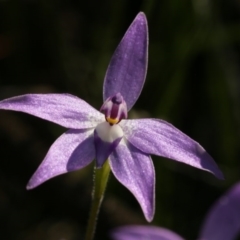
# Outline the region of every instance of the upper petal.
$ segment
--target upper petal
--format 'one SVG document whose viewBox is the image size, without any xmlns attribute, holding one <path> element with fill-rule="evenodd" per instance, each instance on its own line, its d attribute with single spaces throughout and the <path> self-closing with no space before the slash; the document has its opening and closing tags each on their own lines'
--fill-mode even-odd
<svg viewBox="0 0 240 240">
<path fill-rule="evenodd" d="M 110 166 L 113 173 L 120 183 L 121 183 L 131 191 L 138 201 L 142 209 L 146 219 L 150 222 L 153 218 L 155 207 L 155 173 L 153 164 L 150 156 L 146 155 L 136 148 L 130 143 L 122 139 L 122 140 L 110 156 L 109 159 Z"/>
<path fill-rule="evenodd" d="M 117 228 L 112 231 L 111 235 L 113 239 L 114 240 L 182 240 L 184 239 L 175 233 L 167 229 L 153 226 L 143 226 L 137 225 L 135 226 L 126 226 Z"/>
<path fill-rule="evenodd" d="M 148 35 L 147 22 L 146 17 L 144 13 L 140 12 L 136 17 L 128 29 L 113 55 L 110 62 L 105 76 L 103 88 L 103 97 L 104 101 L 109 97 L 114 95 L 119 92 L 123 97 L 127 104 L 128 111 L 130 110 L 137 100 L 140 94 L 145 81 L 146 74 L 147 70 L 148 48 Z"/>
<path fill-rule="evenodd" d="M 216 202 L 211 209 L 207 215 L 205 220 L 201 231 L 199 240 L 233 240 L 237 237 L 240 232 L 240 183 L 238 183 Z"/>
<path fill-rule="evenodd" d="M 60 136 L 53 144 L 50 148 L 45 158 L 41 164 L 31 178 L 27 186 L 27 189 L 31 189 L 41 184 L 49 179 L 61 174 L 71 171 L 77 170 L 82 168 L 89 164 L 95 157 L 95 151 L 93 137 L 93 130 L 70 130 Z"/>
<path fill-rule="evenodd" d="M 104 115 L 92 107 L 87 103 L 81 99 L 72 95 L 68 94 L 27 94 L 7 99 L 0 101 L 0 109 L 11 110 L 23 112 L 36 116 L 41 118 L 58 124 L 64 127 L 77 129 L 90 128 L 96 126 L 96 124 L 104 120 Z"/>
<path fill-rule="evenodd" d="M 217 178 L 223 179 L 223 175 L 214 161 L 211 157 L 205 150 L 202 146 L 192 139 L 170 124 L 164 121 L 155 119 L 140 119 L 136 120 L 123 120 L 120 124 L 128 141 L 132 143 L 136 147 L 144 152 L 148 154 L 153 154 L 161 156 L 185 163 L 194 167 L 213 173 Z"/>
</svg>

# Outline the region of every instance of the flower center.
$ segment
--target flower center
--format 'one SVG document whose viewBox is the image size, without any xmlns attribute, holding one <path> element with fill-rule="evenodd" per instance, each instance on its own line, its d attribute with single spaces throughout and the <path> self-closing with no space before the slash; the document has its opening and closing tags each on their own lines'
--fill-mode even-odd
<svg viewBox="0 0 240 240">
<path fill-rule="evenodd" d="M 121 128 L 118 124 L 113 125 L 109 124 L 110 123 L 105 121 L 99 124 L 98 124 L 94 131 L 94 142 L 96 153 L 96 166 L 97 168 L 101 167 L 118 145 L 123 137 L 123 132 Z"/>
<path fill-rule="evenodd" d="M 122 119 L 126 119 L 127 117 L 127 107 L 126 103 L 123 98 L 123 96 L 119 93 L 118 93 L 113 96 L 108 98 L 104 103 L 101 108 L 100 111 L 105 114 L 105 118 L 107 122 L 111 125 L 113 125 L 119 123 Z"/>
<path fill-rule="evenodd" d="M 110 143 L 114 142 L 115 140 L 123 137 L 123 132 L 120 126 L 119 125 L 115 125 L 111 126 L 106 122 L 101 122 L 103 123 L 98 124 L 95 130 L 98 136 L 102 141 Z"/>
</svg>

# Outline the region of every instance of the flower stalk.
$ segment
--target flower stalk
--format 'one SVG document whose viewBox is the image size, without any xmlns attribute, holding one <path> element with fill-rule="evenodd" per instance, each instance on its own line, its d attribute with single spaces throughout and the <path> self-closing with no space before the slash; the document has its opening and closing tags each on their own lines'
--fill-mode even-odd
<svg viewBox="0 0 240 240">
<path fill-rule="evenodd" d="M 104 164 L 102 168 L 96 168 L 95 166 L 94 175 L 94 182 L 92 196 L 92 204 L 90 212 L 85 239 L 86 240 L 92 240 L 94 236 L 95 230 L 96 228 L 97 218 L 101 205 L 104 195 L 108 180 L 110 171 L 110 167 L 108 161 L 108 159 Z"/>
</svg>

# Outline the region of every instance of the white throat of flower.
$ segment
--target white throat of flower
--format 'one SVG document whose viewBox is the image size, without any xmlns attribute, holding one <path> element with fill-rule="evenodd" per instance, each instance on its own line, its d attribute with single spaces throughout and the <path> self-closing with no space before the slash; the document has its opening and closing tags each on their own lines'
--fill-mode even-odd
<svg viewBox="0 0 240 240">
<path fill-rule="evenodd" d="M 98 124 L 96 128 L 96 131 L 99 137 L 100 137 L 102 141 L 111 143 L 112 142 L 119 138 L 123 137 L 123 132 L 121 127 L 117 124 L 111 125 L 107 122 L 103 122 L 99 124 Z"/>
</svg>

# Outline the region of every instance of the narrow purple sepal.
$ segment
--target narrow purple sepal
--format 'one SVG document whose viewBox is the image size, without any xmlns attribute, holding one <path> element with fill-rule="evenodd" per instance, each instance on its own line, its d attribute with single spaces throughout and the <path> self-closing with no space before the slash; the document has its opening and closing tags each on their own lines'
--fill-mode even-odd
<svg viewBox="0 0 240 240">
<path fill-rule="evenodd" d="M 41 164 L 31 178 L 27 186 L 27 189 L 31 189 L 36 187 L 49 179 L 61 174 L 71 171 L 77 170 L 82 168 L 88 165 L 95 157 L 95 152 L 93 136 L 93 130 L 70 130 L 60 136 L 53 144 L 50 148 L 45 158 Z"/>
<path fill-rule="evenodd" d="M 122 138 L 123 137 L 120 137 L 116 139 L 112 142 L 106 142 L 101 139 L 98 135 L 96 130 L 94 130 L 94 142 L 96 153 L 96 167 L 98 168 L 102 167 L 105 162 L 108 158 L 109 156 L 114 150 L 118 145 Z"/>
<path fill-rule="evenodd" d="M 162 120 L 156 119 L 139 119 L 137 120 L 123 120 L 120 124 L 128 141 L 132 143 L 135 147 L 148 154 L 152 154 L 157 155 L 178 161 L 206 171 L 210 172 L 220 179 L 224 178 L 222 173 L 215 162 L 209 154 L 205 150 L 201 145 L 192 139 L 170 124 Z"/>
<path fill-rule="evenodd" d="M 206 217 L 201 231 L 199 240 L 235 240 L 240 232 L 240 182 L 232 188 L 214 204 L 210 211 Z"/>
<path fill-rule="evenodd" d="M 80 129 L 84 129 L 94 127 L 100 122 L 104 121 L 104 115 L 92 107 L 87 103 L 81 99 L 72 95 L 68 94 L 27 94 L 7 99 L 0 101 L 0 109 L 11 110 L 15 111 L 24 112 L 35 116 L 55 123 L 67 128 Z"/>
<path fill-rule="evenodd" d="M 109 97 L 113 96 L 117 93 L 120 92 L 127 104 L 128 111 L 130 110 L 137 100 L 140 94 L 145 81 L 147 69 L 148 53 L 148 33 L 147 22 L 146 17 L 144 13 L 140 12 L 136 17 L 128 29 L 113 55 L 110 62 L 105 76 L 103 90 L 103 97 L 104 101 Z"/>
<path fill-rule="evenodd" d="M 114 229 L 111 233 L 113 240 L 184 240 L 184 239 L 175 233 L 167 229 L 153 226 L 142 226 L 138 225 L 134 226 L 127 226 L 121 227 Z"/>
<path fill-rule="evenodd" d="M 155 172 L 153 164 L 150 156 L 142 152 L 136 148 L 130 143 L 123 140 L 120 143 L 110 156 L 109 159 L 110 166 L 113 173 L 120 183 L 122 184 L 131 191 L 138 201 L 142 209 L 144 214 L 147 221 L 152 221 L 155 210 Z"/>
</svg>

